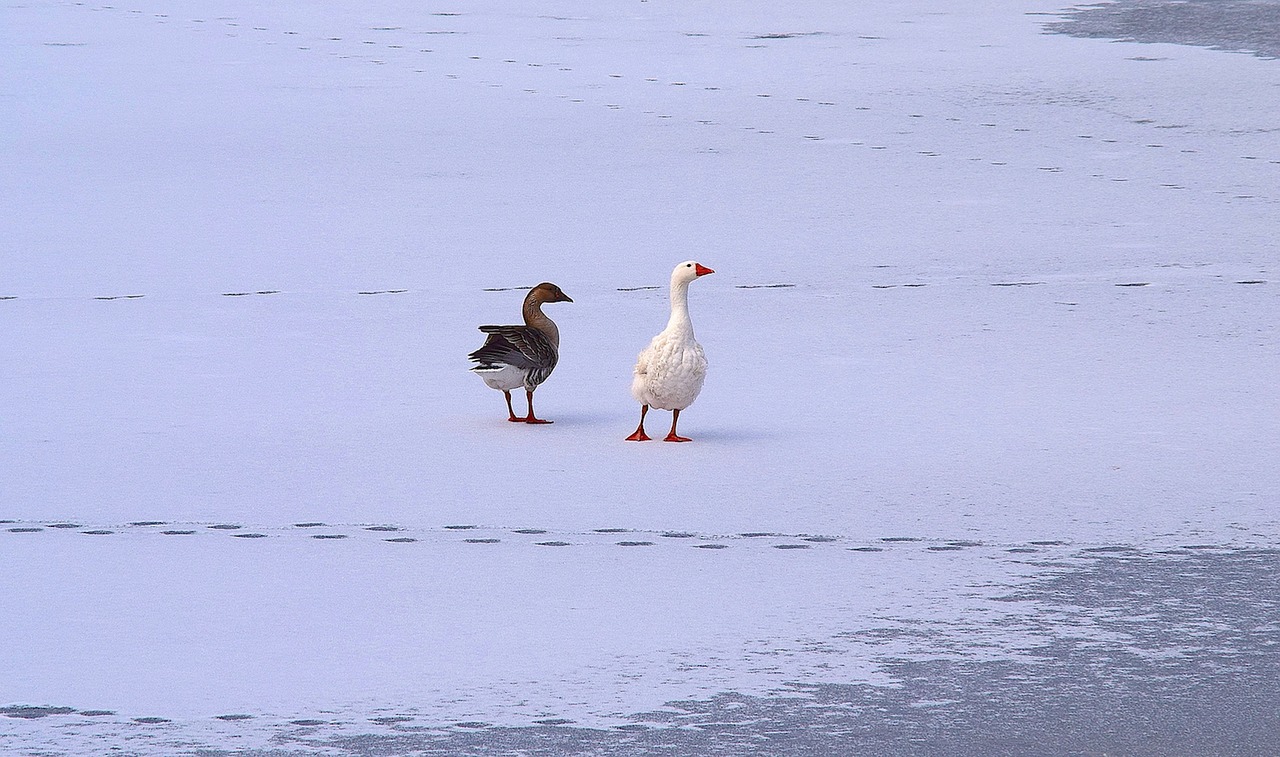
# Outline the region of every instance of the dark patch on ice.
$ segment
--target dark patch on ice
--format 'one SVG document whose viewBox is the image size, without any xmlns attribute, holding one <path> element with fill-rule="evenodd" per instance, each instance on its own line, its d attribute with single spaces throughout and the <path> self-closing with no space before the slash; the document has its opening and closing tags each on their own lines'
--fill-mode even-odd
<svg viewBox="0 0 1280 757">
<path fill-rule="evenodd" d="M 81 533 L 89 535 L 109 535 L 114 533 L 114 531 L 105 529 L 98 529 L 94 530 L 82 531 Z"/>
<path fill-rule="evenodd" d="M 596 533 L 612 534 L 615 533 L 625 533 L 630 531 L 630 529 L 622 528 L 600 528 L 592 530 Z"/>
<path fill-rule="evenodd" d="M 1036 540 L 1027 542 L 1032 545 L 1043 546 L 1062 546 L 1067 544 L 1067 541 L 1057 540 Z"/>
<path fill-rule="evenodd" d="M 1268 283 L 1264 280 L 1242 280 L 1235 283 L 1245 285 L 1254 285 L 1264 284 Z"/>
<path fill-rule="evenodd" d="M 1270 0 L 1118 0 L 1111 3 L 1086 5 L 1062 11 L 1063 20 L 1045 23 L 1045 31 L 1079 37 L 1143 43 L 1167 43 L 1207 47 L 1223 51 L 1246 52 L 1268 59 L 1280 58 L 1280 3 Z"/>
<path fill-rule="evenodd" d="M 161 532 L 164 535 L 191 535 L 197 533 L 193 530 L 166 530 Z"/>
<path fill-rule="evenodd" d="M 382 716 L 368 719 L 372 722 L 384 725 L 389 725 L 399 723 L 411 722 L 413 718 L 409 716 L 402 716 Z"/>
<path fill-rule="evenodd" d="M 61 529 L 71 529 L 84 527 L 80 524 L 72 523 L 55 523 L 53 524 L 49 524 L 46 526 L 50 528 Z"/>
<path fill-rule="evenodd" d="M 798 285 L 791 283 L 776 283 L 774 284 L 742 285 L 735 285 L 737 286 L 734 288 L 745 289 L 776 288 L 793 288 Z"/>
<path fill-rule="evenodd" d="M 292 524 L 298 528 L 305 528 L 322 527 L 328 525 L 322 522 L 304 522 Z"/>
<path fill-rule="evenodd" d="M 1016 547 L 1005 550 L 1009 553 L 1038 553 L 1040 550 L 1034 548 L 1026 547 Z"/>
<path fill-rule="evenodd" d="M 800 37 L 825 36 L 829 33 L 821 31 L 814 31 L 812 32 L 765 33 L 752 36 L 751 39 L 766 40 L 775 40 L 790 39 Z"/>
<path fill-rule="evenodd" d="M 1131 282 L 1127 283 L 1118 283 L 1114 286 L 1121 287 L 1145 287 L 1150 285 L 1150 282 Z"/>
<path fill-rule="evenodd" d="M 1280 565 L 1280 549 L 1200 552 L 1184 556 L 1097 555 L 1078 568 L 1055 572 L 1012 591 L 1007 599 L 1043 608 L 1014 622 L 1036 642 L 1019 660 L 950 653 L 936 659 L 890 659 L 885 669 L 896 685 L 793 683 L 762 697 L 728 691 L 708 698 L 669 702 L 662 710 L 630 714 L 631 723 L 613 728 L 586 728 L 562 718 L 544 718 L 527 727 L 495 727 L 473 721 L 435 727 L 391 726 L 391 732 L 359 734 L 313 730 L 280 733 L 270 750 L 202 750 L 206 757 L 267 757 L 281 752 L 339 756 L 519 754 L 569 756 L 646 757 L 668 754 L 747 757 L 786 755 L 873 755 L 880 757 L 941 757 L 953 755 L 1083 755 L 1256 757 L 1280 753 Z M 889 628 L 871 637 L 928 639 L 928 631 Z"/>
<path fill-rule="evenodd" d="M 310 537 L 316 539 L 332 540 L 349 538 L 346 534 L 315 534 Z"/>
<path fill-rule="evenodd" d="M 964 547 L 976 547 L 984 545 L 981 541 L 966 540 L 953 540 L 946 543 L 951 546 Z"/>
<path fill-rule="evenodd" d="M 7 529 L 10 533 L 29 533 L 42 532 L 44 529 L 40 527 L 16 527 Z"/>
<path fill-rule="evenodd" d="M 160 724 L 173 722 L 169 719 L 161 717 L 147 716 L 149 717 L 143 717 L 133 718 L 133 722 L 141 724 Z"/>
<path fill-rule="evenodd" d="M 649 541 L 619 541 L 616 545 L 625 547 L 648 546 L 652 546 L 656 543 Z"/>
<path fill-rule="evenodd" d="M 384 539 L 385 541 L 395 543 L 411 543 L 419 541 L 415 538 L 409 537 L 399 537 L 395 538 Z"/>
<path fill-rule="evenodd" d="M 728 547 L 728 545 L 715 543 L 710 543 L 708 544 L 701 544 L 695 545 L 694 544 L 695 548 L 706 549 L 724 549 Z"/>
<path fill-rule="evenodd" d="M 537 529 L 529 528 L 527 529 L 517 529 L 513 531 L 513 533 L 531 535 L 545 534 L 547 531 L 543 529 Z"/>
<path fill-rule="evenodd" d="M 952 545 L 935 545 L 927 547 L 927 550 L 932 551 L 959 551 L 963 549 L 963 547 Z"/>
<path fill-rule="evenodd" d="M 215 716 L 216 719 L 224 721 L 241 721 L 253 719 L 254 715 L 244 714 L 226 714 L 224 715 L 219 715 Z"/>
<path fill-rule="evenodd" d="M 83 710 L 78 713 L 79 715 L 89 717 L 94 717 L 113 716 L 117 714 L 115 711 L 105 710 Z"/>
<path fill-rule="evenodd" d="M 466 530 L 475 529 L 479 526 L 471 525 L 446 525 L 442 527 L 450 530 Z"/>
<path fill-rule="evenodd" d="M 132 295 L 99 296 L 93 298 L 97 300 L 107 301 L 121 299 L 137 299 L 142 298 L 146 295 L 138 294 Z"/>
<path fill-rule="evenodd" d="M 923 539 L 918 537 L 882 537 L 880 540 L 884 542 L 914 542 L 923 541 Z"/>
<path fill-rule="evenodd" d="M 263 538 L 267 538 L 267 534 L 257 533 L 251 533 L 232 534 L 233 538 L 256 539 Z"/>
<path fill-rule="evenodd" d="M 167 524 L 165 522 L 157 521 L 135 521 L 128 524 L 132 526 L 142 527 L 163 525 Z"/>
<path fill-rule="evenodd" d="M 483 729 L 490 728 L 493 724 L 481 721 L 464 721 L 455 723 L 455 727 L 469 729 Z"/>
<path fill-rule="evenodd" d="M 288 722 L 292 725 L 301 726 L 318 726 L 327 724 L 327 721 L 312 719 L 296 719 Z"/>
<path fill-rule="evenodd" d="M 374 526 L 366 527 L 364 530 L 378 532 L 394 532 L 402 530 L 399 527 L 387 525 L 380 525 L 378 526 Z"/>
<path fill-rule="evenodd" d="M 773 545 L 775 549 L 792 550 L 810 549 L 812 545 L 806 544 L 785 543 L 781 544 Z"/>
<path fill-rule="evenodd" d="M 662 533 L 661 536 L 665 538 L 675 538 L 679 539 L 688 538 L 692 538 L 696 536 L 696 534 L 689 532 L 682 532 L 668 531 Z"/>
<path fill-rule="evenodd" d="M 862 552 L 880 552 L 884 551 L 882 547 L 863 546 L 861 547 L 853 547 L 849 548 L 849 551 Z"/>
<path fill-rule="evenodd" d="M 211 525 L 207 528 L 218 530 L 237 530 L 243 528 L 243 526 L 235 524 L 214 524 L 216 525 Z"/>
<path fill-rule="evenodd" d="M 1118 545 L 1108 546 L 1085 548 L 1082 552 L 1095 554 L 1122 553 L 1130 553 L 1138 551 L 1134 547 Z"/>
<path fill-rule="evenodd" d="M 1021 281 L 1017 282 L 1003 282 L 993 283 L 992 286 L 1003 287 L 1014 287 L 1035 286 L 1044 284 L 1044 282 L 1036 281 Z"/>
<path fill-rule="evenodd" d="M 803 541 L 818 543 L 828 543 L 837 541 L 837 537 L 825 536 L 817 535 L 819 536 L 810 536 L 802 537 Z"/>
<path fill-rule="evenodd" d="M 50 716 L 74 714 L 77 710 L 67 707 L 36 706 L 17 705 L 0 707 L 0 715 L 12 718 L 23 719 L 40 719 Z"/>
<path fill-rule="evenodd" d="M 494 538 L 469 538 L 464 540 L 465 543 L 482 544 L 500 543 L 500 539 Z"/>
<path fill-rule="evenodd" d="M 749 538 L 768 537 L 780 536 L 781 535 L 773 532 L 745 532 L 738 535 Z"/>
<path fill-rule="evenodd" d="M 560 541 L 547 541 L 545 542 L 537 542 L 536 545 L 541 546 L 557 547 L 561 547 L 570 546 L 570 542 Z"/>
</svg>

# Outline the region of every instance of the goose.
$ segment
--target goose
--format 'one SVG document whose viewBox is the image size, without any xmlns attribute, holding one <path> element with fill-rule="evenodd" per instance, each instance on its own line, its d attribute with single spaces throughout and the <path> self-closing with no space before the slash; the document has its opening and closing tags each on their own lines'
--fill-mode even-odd
<svg viewBox="0 0 1280 757">
<path fill-rule="evenodd" d="M 556 284 L 544 282 L 532 288 L 524 300 L 522 308 L 524 325 L 480 325 L 479 330 L 488 335 L 483 346 L 468 355 L 469 359 L 478 364 L 469 369 L 478 374 L 488 386 L 504 393 L 509 413 L 508 421 L 532 424 L 548 424 L 553 422 L 535 417 L 533 402 L 533 391 L 549 377 L 558 362 L 559 333 L 556 324 L 542 312 L 541 307 L 546 302 L 574 302 Z M 514 413 L 510 391 L 522 386 L 526 389 L 528 412 L 526 417 L 518 417 Z"/>
<path fill-rule="evenodd" d="M 664 442 L 687 442 L 691 439 L 677 435 L 679 413 L 693 403 L 702 388 L 707 368 L 707 362 L 702 348 L 695 339 L 688 309 L 688 288 L 691 281 L 715 271 L 694 261 L 686 261 L 677 265 L 672 272 L 670 288 L 671 313 L 668 324 L 639 355 L 635 367 L 631 393 L 642 405 L 639 426 L 626 441 L 646 441 L 651 438 L 645 434 L 643 422 L 650 407 L 674 411 L 671 429 Z"/>
</svg>

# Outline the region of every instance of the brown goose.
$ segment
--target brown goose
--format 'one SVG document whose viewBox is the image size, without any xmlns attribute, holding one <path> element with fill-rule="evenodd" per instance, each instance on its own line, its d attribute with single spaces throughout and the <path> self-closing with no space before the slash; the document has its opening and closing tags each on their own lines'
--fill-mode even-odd
<svg viewBox="0 0 1280 757">
<path fill-rule="evenodd" d="M 470 369 L 478 374 L 487 385 L 504 393 L 509 413 L 508 421 L 541 424 L 553 422 L 535 417 L 533 405 L 533 392 L 553 372 L 558 360 L 559 331 L 555 323 L 542 312 L 541 305 L 548 302 L 574 302 L 556 285 L 545 281 L 533 288 L 525 298 L 522 309 L 525 325 L 479 326 L 480 330 L 488 335 L 484 346 L 469 354 L 469 359 L 478 363 Z M 516 416 L 512 407 L 510 391 L 523 385 L 527 391 L 528 415 L 523 418 Z"/>
</svg>

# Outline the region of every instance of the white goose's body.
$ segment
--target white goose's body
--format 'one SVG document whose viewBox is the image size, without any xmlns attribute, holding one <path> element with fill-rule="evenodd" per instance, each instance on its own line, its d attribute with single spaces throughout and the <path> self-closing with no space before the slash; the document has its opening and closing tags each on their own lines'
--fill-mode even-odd
<svg viewBox="0 0 1280 757">
<path fill-rule="evenodd" d="M 673 411 L 673 425 L 666 441 L 689 441 L 675 433 L 679 412 L 693 403 L 702 389 L 708 365 L 703 349 L 696 340 L 688 309 L 688 286 L 695 278 L 713 272 L 692 260 L 676 265 L 671 278 L 671 314 L 667 327 L 638 355 L 631 391 L 634 398 L 642 404 L 641 422 L 637 430 L 628 440 L 638 441 L 649 440 L 643 429 L 644 417 L 650 407 Z"/>
<path fill-rule="evenodd" d="M 703 386 L 708 364 L 702 347 L 695 339 L 687 312 L 684 312 L 682 324 L 673 323 L 652 339 L 650 343 L 638 356 L 631 392 L 634 398 L 642 404 L 665 410 L 683 410 L 693 403 Z"/>
</svg>

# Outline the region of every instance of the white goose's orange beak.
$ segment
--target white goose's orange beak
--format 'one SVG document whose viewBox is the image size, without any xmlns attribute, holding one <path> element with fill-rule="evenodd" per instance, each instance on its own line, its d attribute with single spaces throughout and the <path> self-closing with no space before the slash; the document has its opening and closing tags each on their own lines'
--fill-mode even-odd
<svg viewBox="0 0 1280 757">
<path fill-rule="evenodd" d="M 695 263 L 695 270 L 696 276 L 700 276 L 714 273 L 714 270 L 697 263 Z"/>
</svg>

